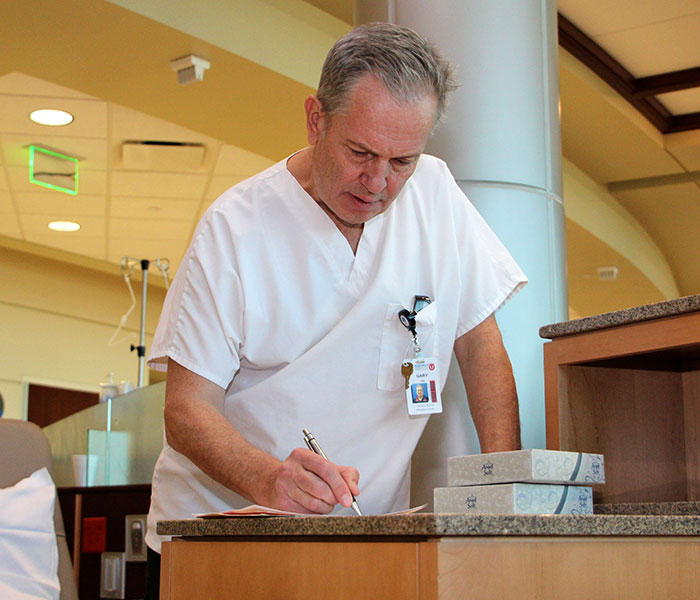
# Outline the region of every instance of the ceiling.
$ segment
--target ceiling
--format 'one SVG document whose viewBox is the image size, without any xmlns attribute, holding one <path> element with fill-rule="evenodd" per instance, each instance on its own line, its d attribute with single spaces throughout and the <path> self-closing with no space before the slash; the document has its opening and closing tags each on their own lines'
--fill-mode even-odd
<svg viewBox="0 0 700 600">
<path fill-rule="evenodd" d="M 176 269 L 201 214 L 224 189 L 280 159 L 305 143 L 302 104 L 313 88 L 269 65 L 261 64 L 192 35 L 104 0 L 28 0 L 0 5 L 0 37 L 6 50 L 0 58 L 0 244 L 116 273 L 121 257 L 168 258 Z M 666 259 L 681 295 L 700 293 L 700 270 L 694 265 L 700 257 L 700 129 L 665 134 L 570 52 L 562 48 L 560 56 L 563 155 L 604 189 L 639 222 Z M 700 67 L 700 0 L 559 0 L 558 12 L 615 60 L 634 79 Z M 569 221 L 567 228 L 569 294 L 574 317 L 665 299 L 636 265 L 583 227 Z M 80 194 L 73 196 L 34 185 L 27 179 L 28 149 L 30 143 L 80 157 Z M 203 160 L 188 168 L 124 164 L 123 144 L 130 140 L 181 142 L 204 145 Z M 352 20 L 352 0 L 257 0 L 259 4 L 304 24 L 331 23 L 334 35 Z M 212 63 L 202 82 L 180 87 L 168 61 L 190 53 L 207 57 Z M 659 94 L 654 98 L 671 116 L 700 112 L 700 87 Z M 72 124 L 55 129 L 37 125 L 27 119 L 29 111 L 51 105 L 60 106 L 76 116 Z M 73 233 L 54 233 L 46 228 L 49 220 L 78 220 L 82 229 Z M 605 265 L 618 265 L 618 280 L 599 282 L 595 269 Z M 258 41 L 258 46 L 274 45 L 274 39 Z M 252 0 L 239 1 L 252 7 Z"/>
</svg>

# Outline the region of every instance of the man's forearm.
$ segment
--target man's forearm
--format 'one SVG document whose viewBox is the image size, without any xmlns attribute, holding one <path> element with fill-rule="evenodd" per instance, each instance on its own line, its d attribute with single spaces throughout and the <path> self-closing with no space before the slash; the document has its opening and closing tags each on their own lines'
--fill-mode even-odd
<svg viewBox="0 0 700 600">
<path fill-rule="evenodd" d="M 278 466 L 280 461 L 249 444 L 236 428 L 224 418 L 220 411 L 223 404 L 224 391 L 213 384 L 192 379 L 191 373 L 176 363 L 170 360 L 164 419 L 167 440 L 170 446 L 196 464 L 200 469 L 219 483 L 254 502 L 264 503 L 264 485 Z"/>
<path fill-rule="evenodd" d="M 455 352 L 468 396 L 470 410 L 479 438 L 482 452 L 515 450 L 521 447 L 518 403 L 515 383 L 510 362 L 494 317 L 491 316 L 473 330 L 458 339 L 455 345 Z"/>
</svg>

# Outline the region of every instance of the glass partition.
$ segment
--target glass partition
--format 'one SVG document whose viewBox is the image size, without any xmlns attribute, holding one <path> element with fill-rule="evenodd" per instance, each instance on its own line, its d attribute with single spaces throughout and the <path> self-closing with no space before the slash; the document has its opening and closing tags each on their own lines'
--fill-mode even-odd
<svg viewBox="0 0 700 600">
<path fill-rule="evenodd" d="M 88 408 L 43 428 L 52 448 L 55 485 L 63 487 L 78 485 L 117 485 L 150 483 L 155 463 L 162 448 L 163 436 L 163 412 L 165 392 L 165 382 L 159 382 L 116 397 L 111 400 Z M 74 455 L 87 455 L 82 461 L 83 471 L 77 483 L 74 473 Z"/>
</svg>

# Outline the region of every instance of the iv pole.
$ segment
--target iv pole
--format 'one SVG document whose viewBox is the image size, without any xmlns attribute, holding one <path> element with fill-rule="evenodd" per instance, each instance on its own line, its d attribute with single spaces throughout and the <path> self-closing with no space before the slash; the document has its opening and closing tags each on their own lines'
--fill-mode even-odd
<svg viewBox="0 0 700 600">
<path fill-rule="evenodd" d="M 139 261 L 130 257 L 126 256 L 122 258 L 122 269 L 127 271 L 128 279 L 133 271 L 133 266 L 140 262 L 142 274 L 141 314 L 140 323 L 139 346 L 130 345 L 130 351 L 137 350 L 138 362 L 138 370 L 137 387 L 143 387 L 146 351 L 145 342 L 146 318 L 148 272 L 152 260 L 146 259 L 142 259 Z M 168 286 L 167 270 L 169 269 L 170 263 L 168 259 L 164 259 L 156 258 L 154 261 L 162 274 L 165 282 L 166 290 Z"/>
<path fill-rule="evenodd" d="M 142 272 L 142 288 L 141 311 L 139 346 L 130 345 L 130 351 L 137 350 L 138 360 L 138 370 L 137 387 L 143 387 L 145 360 L 145 337 L 146 315 L 147 285 L 150 262 L 147 258 L 140 260 Z"/>
</svg>

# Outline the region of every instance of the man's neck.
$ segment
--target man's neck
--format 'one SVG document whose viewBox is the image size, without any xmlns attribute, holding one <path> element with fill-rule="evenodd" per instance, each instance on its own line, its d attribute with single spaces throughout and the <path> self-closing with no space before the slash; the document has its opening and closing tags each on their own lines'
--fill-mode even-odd
<svg viewBox="0 0 700 600">
<path fill-rule="evenodd" d="M 347 223 L 338 218 L 321 200 L 317 199 L 311 191 L 313 188 L 313 182 L 311 164 L 312 148 L 305 148 L 305 149 L 291 156 L 287 162 L 287 169 L 314 201 L 320 206 L 333 222 L 348 242 L 354 254 L 356 254 L 362 234 L 364 228 L 364 224 L 355 224 Z"/>
</svg>

